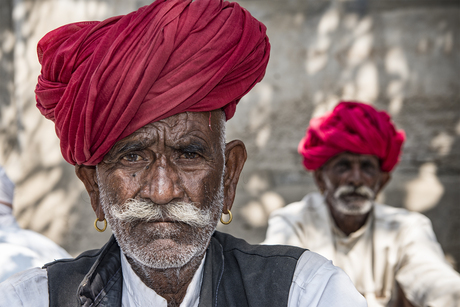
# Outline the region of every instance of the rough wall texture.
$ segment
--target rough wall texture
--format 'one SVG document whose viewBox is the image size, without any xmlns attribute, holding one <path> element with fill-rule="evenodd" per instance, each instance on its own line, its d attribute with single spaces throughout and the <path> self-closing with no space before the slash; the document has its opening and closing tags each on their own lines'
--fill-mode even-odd
<svg viewBox="0 0 460 307">
<path fill-rule="evenodd" d="M 316 189 L 310 174 L 303 170 L 296 149 L 312 116 L 321 115 L 343 99 L 367 102 L 391 113 L 398 127 L 406 130 L 407 136 L 401 163 L 393 174 L 393 180 L 380 196 L 380 200 L 392 205 L 422 212 L 432 220 L 434 229 L 446 253 L 460 263 L 459 221 L 460 217 L 460 132 L 460 6 L 457 1 L 434 0 L 374 1 L 252 0 L 239 2 L 267 25 L 272 47 L 272 53 L 266 76 L 241 102 L 234 118 L 228 124 L 228 140 L 239 138 L 247 145 L 248 159 L 241 178 L 233 212 L 234 223 L 219 228 L 255 243 L 263 241 L 269 213 L 275 209 L 302 198 L 305 194 Z M 73 168 L 62 160 L 52 123 L 42 118 L 35 107 L 33 90 L 40 69 L 35 54 L 36 43 L 48 31 L 60 25 L 74 21 L 98 19 L 131 11 L 148 1 L 14 1 L 0 0 L 0 34 L 1 38 L 0 65 L 0 161 L 17 184 L 15 211 L 21 225 L 43 233 L 62 245 L 73 254 L 102 245 L 110 233 L 97 234 L 93 228 L 94 215 L 83 187 L 73 173 Z"/>
<path fill-rule="evenodd" d="M 16 110 L 14 103 L 14 86 L 13 82 L 14 78 L 14 45 L 15 41 L 14 37 L 13 16 L 13 0 L 2 0 L 0 3 L 0 73 L 0 130 L 2 146 L 0 150 L 4 156 L 9 156 L 17 147 L 16 137 L 18 125 L 14 122 Z"/>
</svg>

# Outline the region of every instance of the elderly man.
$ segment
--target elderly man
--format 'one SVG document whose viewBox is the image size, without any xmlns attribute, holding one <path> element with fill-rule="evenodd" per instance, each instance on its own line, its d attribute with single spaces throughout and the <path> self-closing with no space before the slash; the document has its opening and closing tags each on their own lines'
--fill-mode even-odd
<svg viewBox="0 0 460 307">
<path fill-rule="evenodd" d="M 375 198 L 389 180 L 391 172 L 397 162 L 404 139 L 404 132 L 396 130 L 387 113 L 375 109 L 370 105 L 352 102 L 340 102 L 332 112 L 322 117 L 312 119 L 306 135 L 299 144 L 299 152 L 304 158 L 304 167 L 313 172 L 315 181 L 321 193 L 310 193 L 300 201 L 273 212 L 270 218 L 265 244 L 288 244 L 308 248 L 330 259 L 348 274 L 357 288 L 366 298 L 369 306 L 412 306 L 450 307 L 460 306 L 460 277 L 444 260 L 443 253 L 435 237 L 429 220 L 421 214 L 376 203 Z"/>
<path fill-rule="evenodd" d="M 0 283 L 16 273 L 30 268 L 43 265 L 48 262 L 58 259 L 71 257 L 66 251 L 51 240 L 40 234 L 30 230 L 22 229 L 18 224 L 12 213 L 15 186 L 6 173 L 3 167 L 0 165 Z"/>
<path fill-rule="evenodd" d="M 87 22 L 67 25 L 49 33 L 39 43 L 38 52 L 42 70 L 36 91 L 38 108 L 48 118 L 55 122 L 64 158 L 75 166 L 77 175 L 86 186 L 96 216 L 95 227 L 102 232 L 109 223 L 114 235 L 101 250 L 85 252 L 74 260 L 57 261 L 10 278 L 0 288 L 1 306 L 23 305 L 44 306 L 349 306 L 365 306 L 365 300 L 356 290 L 345 273 L 317 254 L 294 247 L 252 246 L 241 240 L 214 230 L 222 213 L 230 215 L 225 224 L 231 221 L 231 209 L 239 176 L 246 158 L 245 146 L 240 140 L 225 144 L 225 121 L 233 116 L 237 102 L 263 77 L 269 56 L 269 45 L 265 27 L 237 4 L 213 0 L 161 0 L 128 15 L 111 18 L 102 22 Z"/>
</svg>

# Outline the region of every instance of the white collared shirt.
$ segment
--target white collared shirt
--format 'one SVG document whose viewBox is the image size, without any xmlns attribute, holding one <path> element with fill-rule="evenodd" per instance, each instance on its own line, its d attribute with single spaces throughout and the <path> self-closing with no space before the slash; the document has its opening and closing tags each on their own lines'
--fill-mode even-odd
<svg viewBox="0 0 460 307">
<path fill-rule="evenodd" d="M 146 286 L 132 269 L 124 254 L 120 250 L 121 258 L 121 263 L 123 278 L 122 301 L 122 307 L 135 307 L 150 306 L 167 307 L 167 300 L 158 294 L 152 289 Z M 188 288 L 185 296 L 180 306 L 181 307 L 197 307 L 199 303 L 201 285 L 202 281 L 204 263 L 206 255 L 202 260 L 200 265 L 195 274 Z"/>
<path fill-rule="evenodd" d="M 349 274 L 356 287 L 367 299 L 369 307 L 382 307 L 393 306 L 396 296 L 398 283 L 405 295 L 414 305 L 437 307 L 460 307 L 460 275 L 446 263 L 441 247 L 437 241 L 429 219 L 421 214 L 381 204 L 375 203 L 370 218 L 362 228 L 346 237 L 335 225 L 331 217 L 323 196 L 318 193 L 310 193 L 298 202 L 290 204 L 273 212 L 270 217 L 265 244 L 287 244 L 307 248 L 316 252 L 331 260 Z"/>
</svg>

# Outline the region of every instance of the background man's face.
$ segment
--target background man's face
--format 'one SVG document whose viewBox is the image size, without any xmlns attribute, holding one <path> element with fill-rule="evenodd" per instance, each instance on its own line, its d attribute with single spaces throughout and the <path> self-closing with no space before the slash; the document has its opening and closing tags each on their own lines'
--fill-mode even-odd
<svg viewBox="0 0 460 307">
<path fill-rule="evenodd" d="M 224 115 L 220 110 L 209 113 L 182 113 L 147 125 L 115 144 L 111 150 L 97 167 L 97 176 L 102 207 L 108 221 L 123 252 L 130 258 L 144 265 L 154 268 L 180 267 L 196 256 L 203 254 L 208 244 L 222 209 L 223 190 L 224 154 L 223 126 L 219 120 Z"/>
<path fill-rule="evenodd" d="M 382 173 L 379 166 L 379 161 L 377 157 L 370 155 L 362 155 L 345 152 L 337 155 L 328 161 L 319 172 L 321 172 L 321 179 L 318 183 L 326 196 L 326 200 L 333 209 L 343 214 L 352 215 L 360 215 L 368 213 L 372 207 L 373 201 L 382 185 L 381 178 Z"/>
</svg>

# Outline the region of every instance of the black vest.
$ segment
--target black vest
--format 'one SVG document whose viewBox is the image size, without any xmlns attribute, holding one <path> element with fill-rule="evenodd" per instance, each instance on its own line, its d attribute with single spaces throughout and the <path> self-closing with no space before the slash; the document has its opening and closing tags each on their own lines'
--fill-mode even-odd
<svg viewBox="0 0 460 307">
<path fill-rule="evenodd" d="M 224 306 L 235 307 L 258 306 L 262 307 L 273 306 L 287 306 L 289 292 L 297 261 L 305 250 L 296 247 L 286 246 L 273 246 L 251 245 L 244 241 L 227 234 L 215 232 L 208 248 L 204 268 L 199 307 Z M 102 249 L 84 252 L 75 259 L 59 260 L 45 265 L 48 275 L 48 282 L 50 307 L 85 306 L 114 307 L 121 306 L 122 286 L 122 273 L 119 247 L 113 236 Z"/>
</svg>

